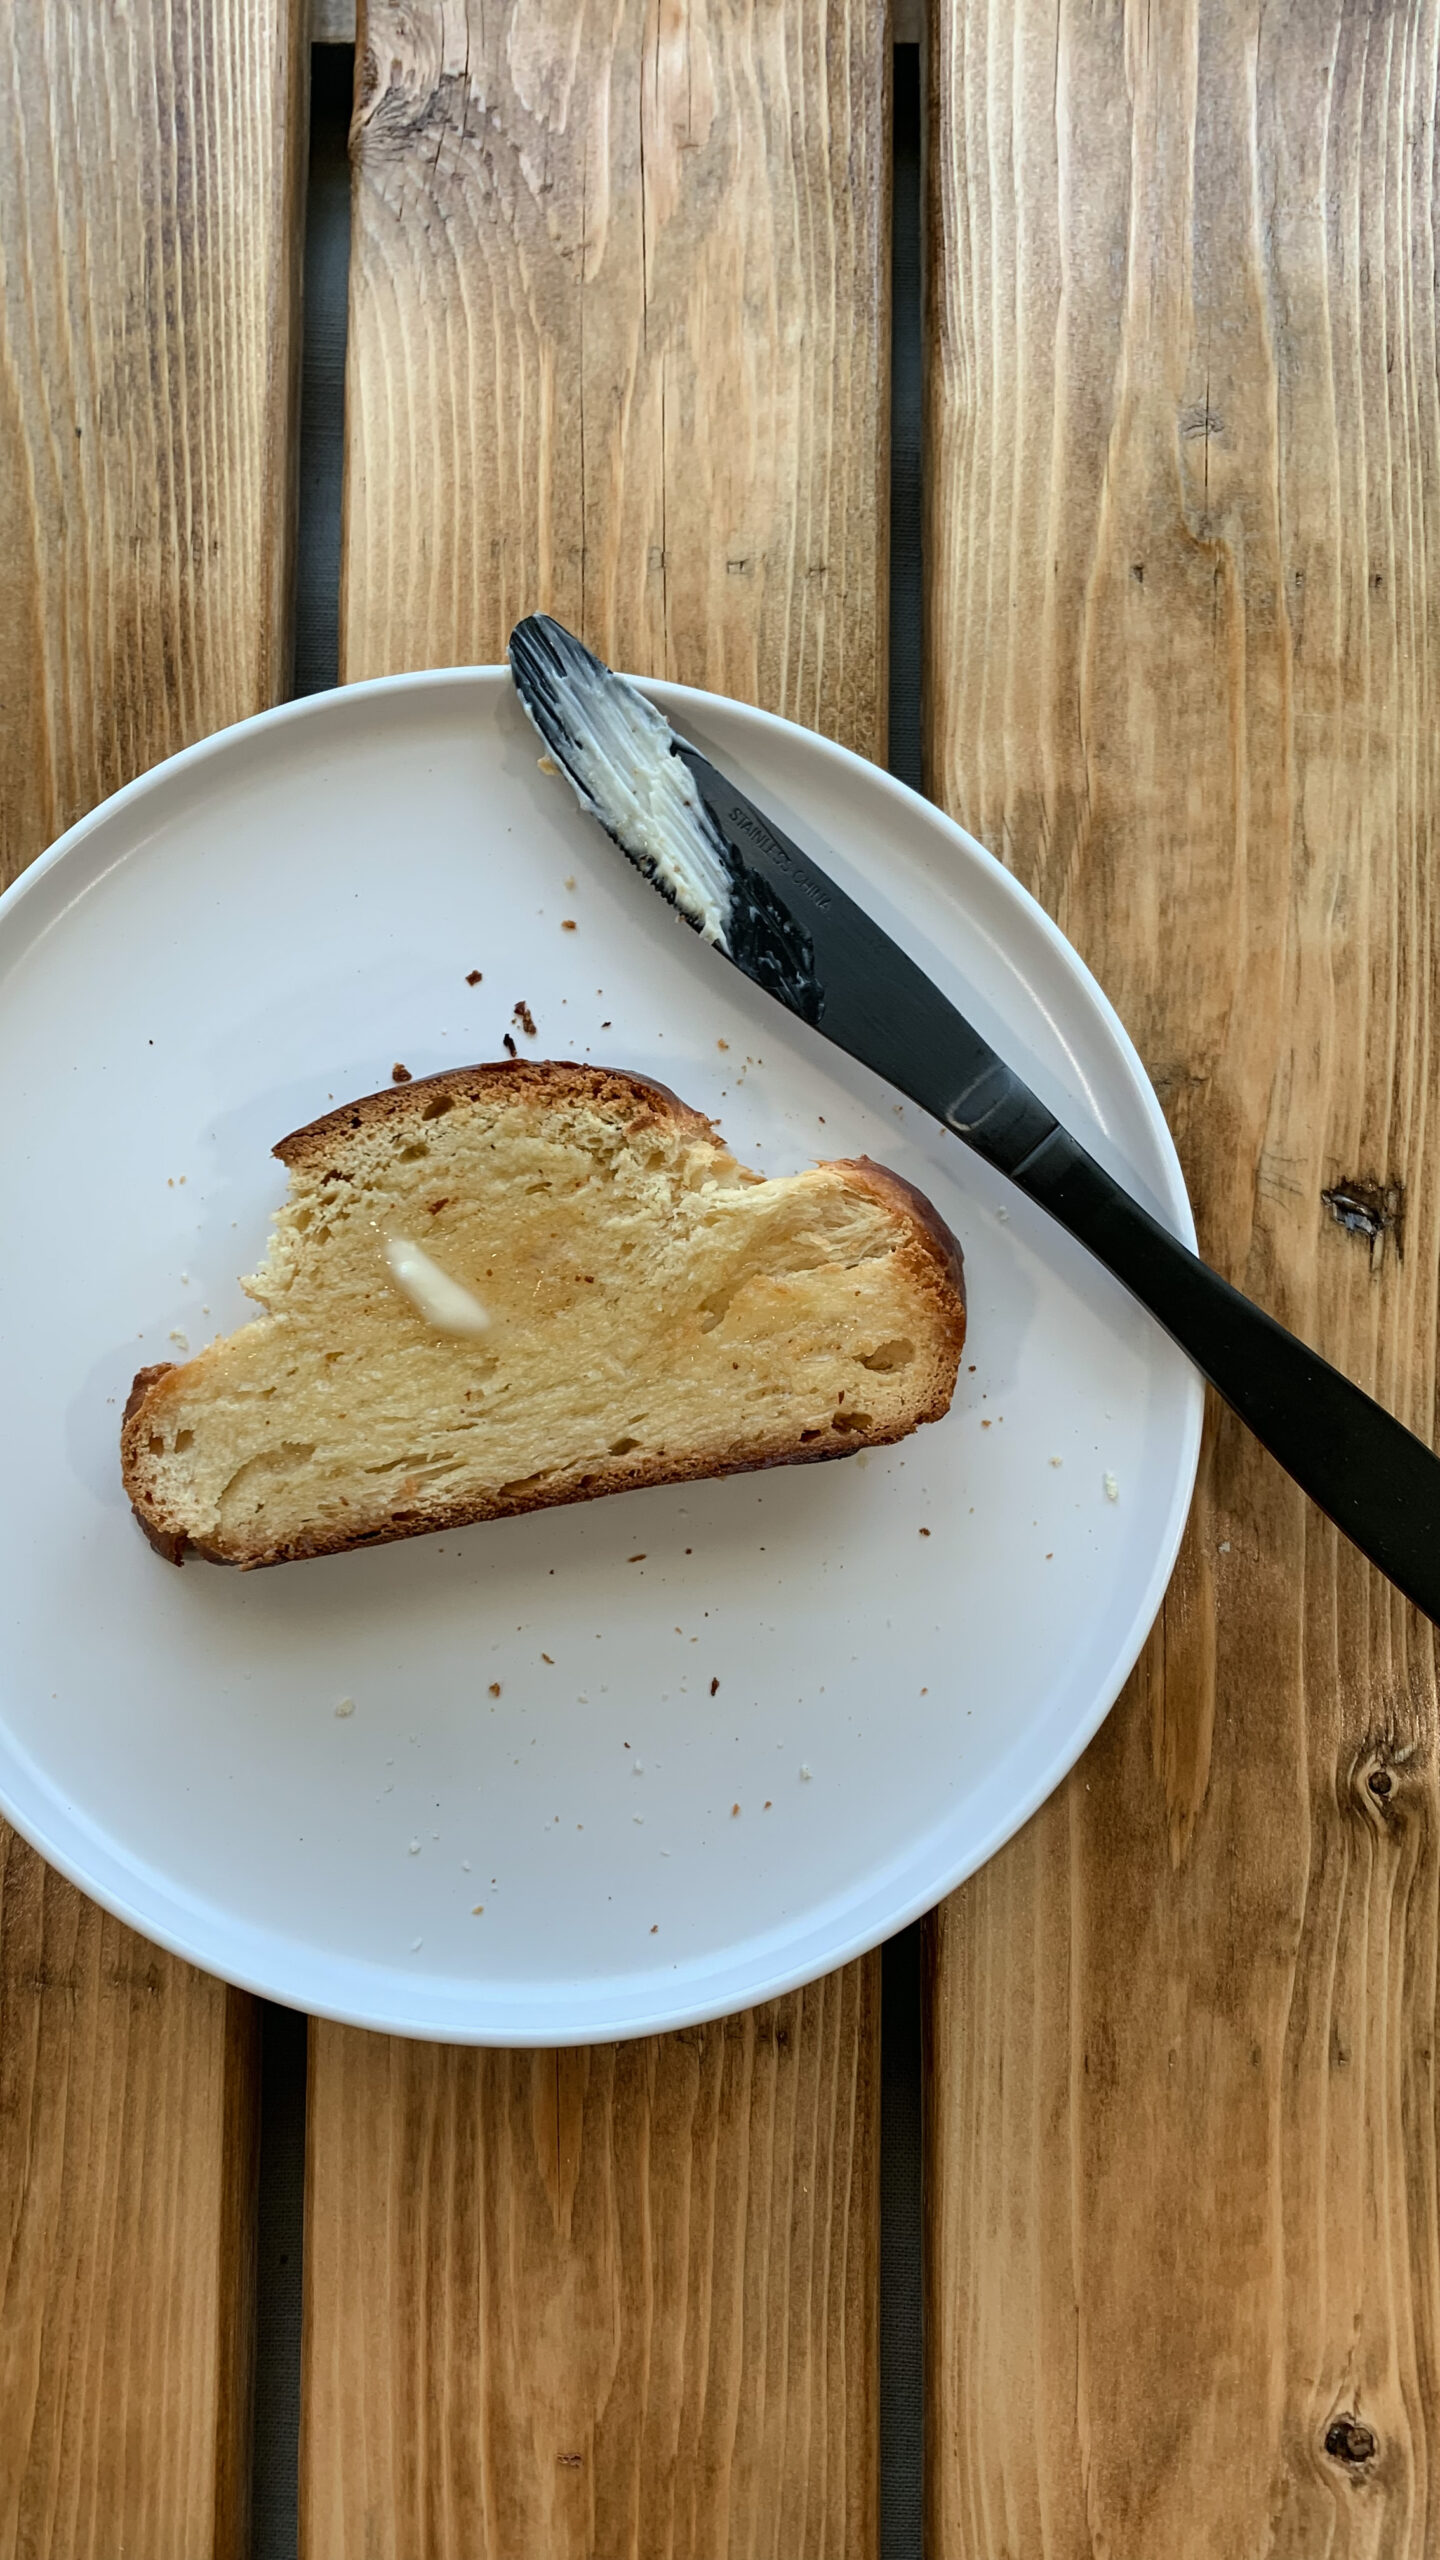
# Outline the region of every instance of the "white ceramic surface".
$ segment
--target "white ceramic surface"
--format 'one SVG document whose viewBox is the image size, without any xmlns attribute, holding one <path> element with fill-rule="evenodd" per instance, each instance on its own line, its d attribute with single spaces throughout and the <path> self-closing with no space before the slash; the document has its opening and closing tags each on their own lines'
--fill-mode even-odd
<svg viewBox="0 0 1440 2560">
<path fill-rule="evenodd" d="M 0 1057 L 7 1212 L 0 1295 L 6 1459 L 0 1474 L 0 1805 L 45 1856 L 141 1931 L 222 1975 L 309 2010 L 422 2036 L 542 2045 L 638 2033 L 724 2012 L 810 1978 L 877 1942 L 973 1871 L 1057 1784 L 1112 1702 L 1162 1598 L 1192 1489 L 1202 1400 L 1191 1369 L 1102 1272 L 956 1143 L 756 992 L 680 923 L 537 764 L 537 746 L 501 670 L 403 676 L 290 705 L 186 751 L 87 817 L 0 901 Z M 497 1056 L 522 997 L 539 1027 L 527 1054 L 615 1061 L 667 1080 L 766 1172 L 868 1151 L 925 1188 L 964 1243 L 972 1338 L 951 1417 L 896 1448 L 831 1466 L 648 1492 L 253 1576 L 160 1562 L 132 1524 L 118 1481 L 115 1434 L 133 1370 L 234 1326 L 284 1180 L 268 1150 L 285 1131 L 390 1076 Z M 1153 1094 L 1116 1018 L 1065 941 L 996 863 L 928 805 L 837 747 L 731 702 L 662 685 L 655 697 L 859 895 L 1176 1232 L 1193 1235 L 1180 1173 Z"/>
</svg>

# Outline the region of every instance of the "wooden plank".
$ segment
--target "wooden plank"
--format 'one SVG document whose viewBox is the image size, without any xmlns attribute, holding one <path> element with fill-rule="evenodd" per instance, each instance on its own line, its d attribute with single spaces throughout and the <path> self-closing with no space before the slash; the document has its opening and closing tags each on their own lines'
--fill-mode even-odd
<svg viewBox="0 0 1440 2560">
<path fill-rule="evenodd" d="M 0 634 L 0 880 L 105 793 L 179 744 L 272 699 L 283 683 L 292 351 L 304 95 L 298 7 L 257 11 L 240 0 L 102 11 L 37 0 L 1 15 L 0 549 L 7 580 Z M 223 2560 L 246 2549 L 255 2073 L 252 2007 L 106 1918 L 0 1828 L 0 2554 Z"/>
<path fill-rule="evenodd" d="M 763 703 L 871 753 L 882 752 L 888 483 L 888 269 L 883 157 L 889 62 L 884 11 L 855 0 L 760 15 L 739 0 L 683 8 L 650 0 L 548 0 L 528 7 L 374 1 L 362 26 L 352 282 L 342 656 L 347 679 L 414 665 L 496 660 L 514 621 L 541 601 L 622 663 Z"/>
<path fill-rule="evenodd" d="M 0 554 L 7 566 L 7 605 L 0 627 L 0 882 L 112 788 L 183 744 L 272 700 L 285 689 L 293 459 L 291 448 L 305 96 L 301 0 L 258 11 L 245 0 L 203 0 L 181 12 L 148 0 L 120 14 L 34 0 L 0 21 L 7 147 L 0 157 L 0 218 L 5 246 L 0 416 Z"/>
<path fill-rule="evenodd" d="M 403 2044 L 317 2024 L 312 2030 L 303 2509 L 306 2560 L 330 2553 L 591 2555 L 864 2554 L 875 2549 L 876 1968 L 866 1963 L 759 2011 L 677 2036 L 591 2050 L 520 2055 Z"/>
<path fill-rule="evenodd" d="M 619 8 L 371 3 L 362 37 L 350 342 L 344 663 L 349 676 L 415 663 L 497 659 L 519 613 L 549 604 L 622 663 L 752 694 L 877 752 L 883 739 L 887 336 L 885 194 L 886 32 L 880 12 L 839 0 L 807 13 Z M 312 2044 L 302 2516 L 306 2556 L 510 2555 L 865 2555 L 875 2550 L 878 1967 L 872 1962 L 724 2026 L 618 2048 L 544 2056 L 442 2052 L 315 2027 Z"/>
<path fill-rule="evenodd" d="M 1063 0 L 939 0 L 931 26 L 930 759 L 935 790 L 1035 889 L 1094 965 L 1136 1036 L 1172 1121 L 1211 1258 L 1434 1440 L 1440 1201 L 1425 1172 L 1437 1130 L 1440 752 L 1440 448 L 1434 247 L 1438 15 L 1432 0 L 1269 8 L 1249 0 L 1078 10 Z M 1433 1632 L 1348 1549 L 1228 1416 L 1212 1413 L 1193 1527 L 1160 1624 L 1120 1705 L 1066 1789 L 938 1918 L 931 1985 L 930 2543 L 937 2560 L 1164 2553 L 1171 2560 L 1352 2553 L 1416 2560 L 1440 2550 L 1440 2260 L 1436 2141 L 1437 1726 Z M 1372 1201 L 1373 1237 L 1331 1215 L 1337 1185 Z"/>
</svg>

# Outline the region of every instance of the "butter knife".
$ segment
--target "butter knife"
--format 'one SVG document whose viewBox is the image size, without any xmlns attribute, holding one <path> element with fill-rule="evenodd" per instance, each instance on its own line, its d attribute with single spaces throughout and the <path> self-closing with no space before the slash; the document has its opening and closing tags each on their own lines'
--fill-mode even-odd
<svg viewBox="0 0 1440 2560">
<path fill-rule="evenodd" d="M 750 797 L 675 731 L 639 688 L 617 675 L 551 616 L 531 615 L 512 633 L 509 662 L 518 693 L 550 755 L 621 850 L 716 951 L 822 1035 L 884 1078 L 1011 1180 L 1093 1254 L 1151 1314 L 1318 1506 L 1430 1620 L 1440 1624 L 1440 1459 L 1386 1411 L 1178 1241 L 1096 1161 L 901 948 Z"/>
</svg>

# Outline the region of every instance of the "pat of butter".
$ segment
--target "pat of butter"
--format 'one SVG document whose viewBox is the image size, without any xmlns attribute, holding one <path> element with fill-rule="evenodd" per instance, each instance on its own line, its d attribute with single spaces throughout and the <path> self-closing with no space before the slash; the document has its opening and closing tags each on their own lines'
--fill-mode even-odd
<svg viewBox="0 0 1440 2560">
<path fill-rule="evenodd" d="M 448 1274 L 415 1243 L 402 1237 L 393 1237 L 386 1242 L 386 1261 L 396 1285 L 423 1319 L 437 1331 L 456 1337 L 475 1336 L 487 1330 L 491 1320 L 486 1310 L 468 1289 Z"/>
</svg>

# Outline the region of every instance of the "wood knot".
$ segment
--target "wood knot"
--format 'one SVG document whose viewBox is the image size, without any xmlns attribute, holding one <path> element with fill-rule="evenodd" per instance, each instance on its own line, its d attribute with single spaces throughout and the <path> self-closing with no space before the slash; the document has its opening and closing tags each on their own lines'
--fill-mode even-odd
<svg viewBox="0 0 1440 2560">
<path fill-rule="evenodd" d="M 1331 2458 L 1353 2470 L 1362 2468 L 1372 2462 L 1378 2450 L 1377 2439 L 1373 2431 L 1352 2413 L 1346 2412 L 1337 2416 L 1328 2427 L 1324 2439 L 1324 2449 Z"/>
<path fill-rule="evenodd" d="M 1396 1835 L 1406 1816 L 1405 1775 L 1417 1752 L 1415 1741 L 1402 1742 L 1393 1734 L 1376 1734 L 1361 1746 L 1351 1766 L 1349 1780 L 1349 1806 L 1385 1834 Z"/>
<path fill-rule="evenodd" d="M 1379 1270 L 1388 1240 L 1393 1239 L 1397 1259 L 1403 1259 L 1405 1192 L 1404 1183 L 1356 1177 L 1323 1189 L 1320 1197 L 1337 1225 L 1369 1245 L 1372 1272 Z"/>
</svg>

